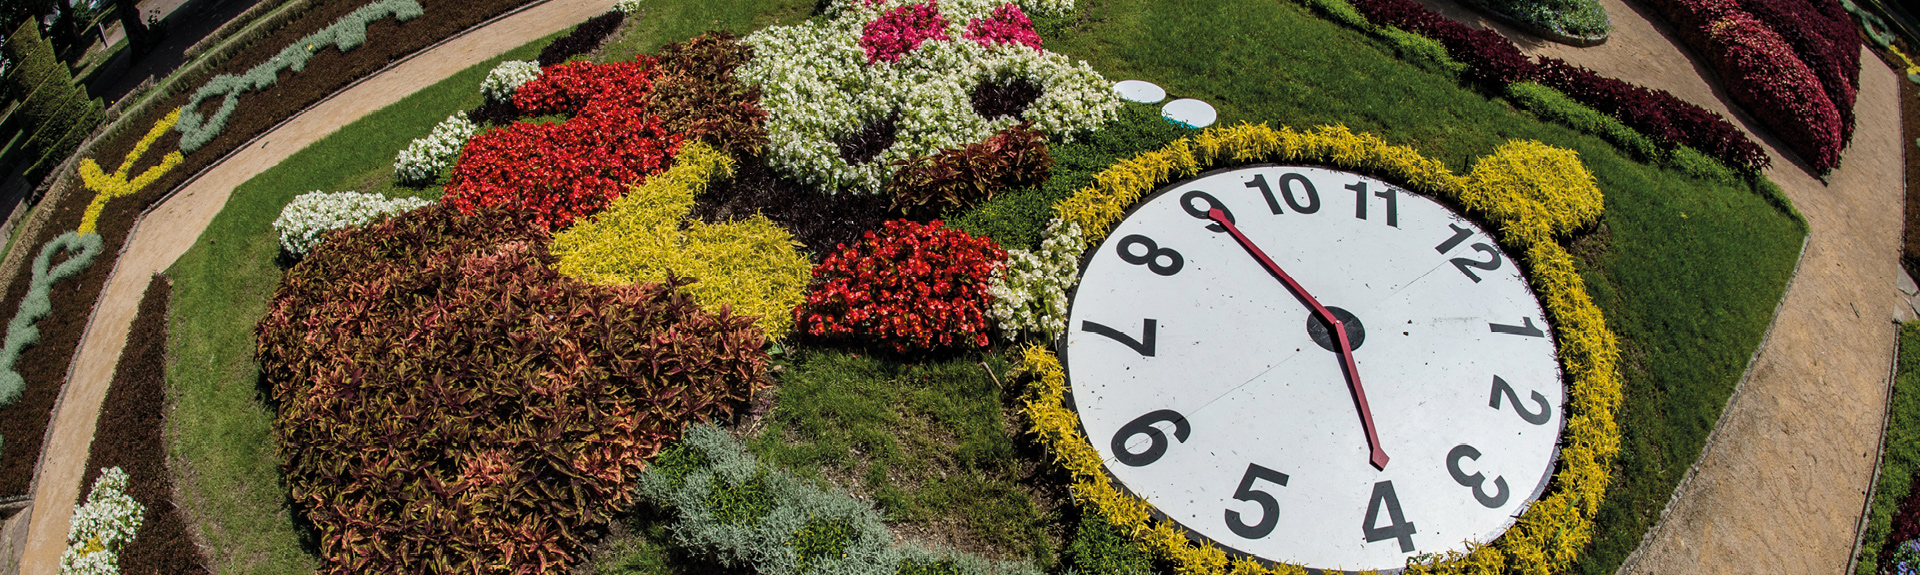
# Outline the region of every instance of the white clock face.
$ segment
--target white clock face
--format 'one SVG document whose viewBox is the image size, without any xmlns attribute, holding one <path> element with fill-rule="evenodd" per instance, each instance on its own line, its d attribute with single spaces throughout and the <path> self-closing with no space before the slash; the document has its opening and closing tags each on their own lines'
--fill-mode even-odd
<svg viewBox="0 0 1920 575">
<path fill-rule="evenodd" d="M 1234 550 L 1264 559 L 1336 570 L 1394 569 L 1415 555 L 1465 549 L 1498 537 L 1542 490 L 1553 468 L 1566 398 L 1552 336 L 1541 306 L 1511 258 L 1478 226 L 1430 199 L 1361 175 L 1311 167 L 1259 166 L 1211 173 L 1163 189 L 1139 204 L 1089 256 L 1071 310 L 1064 355 L 1074 405 L 1106 468 L 1125 488 L 1192 532 Z M 1314 317 L 1317 301 L 1345 325 L 1361 393 L 1355 394 L 1336 332 Z M 1377 467 L 1360 405 L 1363 396 L 1386 465 Z M 1296 293 L 1249 250 L 1251 243 L 1305 293 Z M 1244 240 L 1207 217 L 1209 208 L 1221 208 Z"/>
</svg>

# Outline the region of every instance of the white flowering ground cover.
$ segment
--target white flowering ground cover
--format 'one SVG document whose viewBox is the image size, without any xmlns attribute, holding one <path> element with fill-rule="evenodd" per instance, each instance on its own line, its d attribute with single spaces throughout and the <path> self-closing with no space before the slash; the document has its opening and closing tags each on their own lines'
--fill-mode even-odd
<svg viewBox="0 0 1920 575">
<path fill-rule="evenodd" d="M 510 102 L 517 88 L 539 77 L 541 70 L 537 62 L 510 60 L 501 63 L 491 70 L 481 85 L 481 91 L 488 101 L 497 103 Z"/>
<path fill-rule="evenodd" d="M 1009 249 L 1005 266 L 996 270 L 988 291 L 994 297 L 990 310 L 1005 337 L 1014 338 L 1024 333 L 1039 335 L 1041 341 L 1051 340 L 1065 328 L 1069 302 L 1066 291 L 1076 283 L 1078 258 L 1084 249 L 1083 235 L 1077 224 L 1055 218 L 1049 222 L 1040 250 Z"/>
<path fill-rule="evenodd" d="M 295 258 L 303 256 L 323 239 L 328 232 L 341 228 L 364 225 L 378 218 L 433 204 L 432 201 L 415 198 L 401 198 L 389 199 L 377 194 L 353 192 L 331 192 L 315 191 L 297 196 L 283 208 L 280 215 L 272 224 L 279 237 L 280 247 Z"/>
<path fill-rule="evenodd" d="M 61 557 L 61 575 L 117 575 L 120 571 L 118 565 L 118 553 L 127 543 L 131 542 L 142 523 L 145 507 L 126 494 L 128 476 L 120 467 L 106 468 L 93 486 L 85 503 L 75 508 L 68 535 L 69 546 Z"/>
<path fill-rule="evenodd" d="M 1111 83 L 1085 63 L 1051 52 L 1016 44 L 985 46 L 964 37 L 969 21 L 989 18 L 1004 0 L 948 0 L 936 3 L 946 23 L 947 40 L 928 39 L 896 62 L 869 62 L 860 43 L 864 27 L 890 9 L 916 3 L 896 0 L 834 0 L 827 19 L 762 29 L 744 40 L 755 48 L 755 58 L 739 70 L 740 78 L 763 87 L 761 106 L 768 111 L 769 163 L 789 176 L 829 192 L 871 193 L 880 190 L 892 175 L 887 164 L 977 142 L 1024 119 L 1055 139 L 1069 139 L 1113 120 L 1120 103 Z M 1025 78 L 1042 87 L 1042 95 L 1017 118 L 987 119 L 974 112 L 970 98 L 973 88 L 983 82 L 1012 80 Z M 854 166 L 841 157 L 834 140 L 897 113 L 898 127 L 895 143 L 870 161 Z M 1016 4 L 1037 14 L 1053 14 L 1071 8 L 1071 0 L 1021 0 Z"/>
<path fill-rule="evenodd" d="M 430 181 L 442 171 L 451 167 L 467 141 L 479 132 L 479 127 L 468 119 L 464 111 L 457 111 L 436 126 L 427 137 L 415 139 L 396 156 L 394 166 L 397 179 L 407 183 L 418 183 Z"/>
</svg>

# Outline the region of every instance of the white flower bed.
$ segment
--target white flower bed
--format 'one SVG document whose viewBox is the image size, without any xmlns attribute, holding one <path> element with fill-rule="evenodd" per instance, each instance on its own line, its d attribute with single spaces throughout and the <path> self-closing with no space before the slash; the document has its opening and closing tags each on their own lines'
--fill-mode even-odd
<svg viewBox="0 0 1920 575">
<path fill-rule="evenodd" d="M 436 126 L 428 137 L 414 139 L 409 146 L 398 154 L 394 164 L 396 175 L 402 182 L 415 183 L 430 181 L 442 171 L 452 166 L 466 142 L 478 132 L 478 126 L 468 120 L 464 111 L 459 111 Z"/>
<path fill-rule="evenodd" d="M 537 62 L 509 60 L 501 63 L 491 70 L 480 86 L 483 94 L 490 102 L 507 102 L 511 100 L 517 88 L 538 78 L 542 72 Z"/>
<path fill-rule="evenodd" d="M 776 168 L 799 180 L 833 192 L 871 193 L 880 190 L 893 173 L 888 163 L 980 141 L 1023 119 L 1057 139 L 1093 130 L 1112 119 L 1120 103 L 1109 82 L 1081 61 L 1011 43 L 984 47 L 964 36 L 969 20 L 989 18 L 1001 0 L 944 0 L 937 5 L 946 21 L 949 40 L 928 40 L 896 62 L 869 63 L 859 42 L 865 25 L 899 3 L 888 0 L 869 6 L 866 0 L 838 0 L 832 7 L 833 19 L 762 29 L 744 40 L 755 48 L 756 57 L 738 71 L 743 80 L 763 86 L 762 107 L 768 111 L 769 159 Z M 1023 77 L 1041 86 L 1043 94 L 1016 119 L 987 120 L 974 112 L 970 99 L 972 88 L 986 81 L 1007 81 Z M 898 113 L 896 142 L 867 163 L 852 166 L 841 157 L 834 139 L 859 132 L 868 123 Z M 1048 10 L 1063 3 L 1022 1 Z"/>
<path fill-rule="evenodd" d="M 131 541 L 143 521 L 144 507 L 125 493 L 128 477 L 120 467 L 105 468 L 90 492 L 86 502 L 74 509 L 68 536 L 69 546 L 62 556 L 60 574 L 65 575 L 118 575 L 118 551 Z"/>
<path fill-rule="evenodd" d="M 613 8 L 629 15 L 636 13 L 641 9 L 641 0 L 616 0 Z"/>
<path fill-rule="evenodd" d="M 294 257 L 301 257 L 318 244 L 327 232 L 337 229 L 364 225 L 378 218 L 433 204 L 432 201 L 415 198 L 388 199 L 377 194 L 350 192 L 326 192 L 316 191 L 296 196 L 282 211 L 272 225 L 279 235 L 281 247 Z"/>
<path fill-rule="evenodd" d="M 1038 252 L 1017 249 L 1009 250 L 1006 265 L 995 272 L 988 291 L 994 298 L 990 309 L 1003 333 L 1012 338 L 1024 333 L 1036 333 L 1050 340 L 1065 328 L 1069 302 L 1065 291 L 1077 280 L 1077 261 L 1083 249 L 1083 236 L 1077 224 L 1064 222 L 1057 218 L 1050 221 Z"/>
</svg>

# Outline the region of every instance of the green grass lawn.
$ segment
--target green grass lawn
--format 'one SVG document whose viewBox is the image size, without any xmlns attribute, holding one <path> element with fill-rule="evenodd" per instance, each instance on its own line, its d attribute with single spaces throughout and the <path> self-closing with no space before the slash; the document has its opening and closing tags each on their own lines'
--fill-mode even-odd
<svg viewBox="0 0 1920 575">
<path fill-rule="evenodd" d="M 1915 473 L 1920 471 L 1920 322 L 1909 322 L 1901 326 L 1899 337 L 1899 355 L 1882 456 L 1869 510 L 1869 521 L 1862 538 L 1855 574 L 1872 575 L 1880 572 L 1879 558 L 1882 548 L 1898 545 L 1900 541 L 1889 540 L 1892 530 L 1892 519 L 1903 500 L 1911 495 Z"/>
<path fill-rule="evenodd" d="M 1697 453 L 1769 322 L 1805 235 L 1803 223 L 1768 201 L 1769 189 L 1741 179 L 1698 179 L 1674 170 L 1637 163 L 1603 139 L 1546 121 L 1461 85 L 1444 67 L 1403 61 L 1392 46 L 1291 3 L 1268 0 L 1081 0 L 1077 16 L 1039 21 L 1049 48 L 1089 62 L 1111 80 L 1144 79 L 1217 106 L 1222 123 L 1264 122 L 1301 128 L 1334 122 L 1416 148 L 1459 173 L 1509 139 L 1534 139 L 1578 152 L 1607 196 L 1605 219 L 1571 245 L 1591 292 L 1622 339 L 1627 399 L 1620 412 L 1623 447 L 1583 573 L 1610 573 L 1636 545 Z M 477 86 L 490 61 L 352 125 L 240 187 L 201 239 L 171 270 L 177 282 L 170 381 L 177 406 L 169 425 L 187 504 L 212 543 L 216 570 L 304 574 L 315 564 L 287 510 L 266 407 L 252 359 L 253 328 L 282 272 L 270 222 L 292 196 L 317 189 L 434 195 L 437 190 L 393 187 L 389 167 L 394 153 L 454 110 L 478 104 Z M 1039 457 L 1023 450 L 1001 355 L 913 363 L 829 350 L 802 350 L 785 357 L 778 402 L 752 446 L 758 454 L 807 476 L 830 479 L 874 499 L 897 523 L 925 532 L 952 534 L 999 554 L 1065 566 L 1072 520 L 1034 480 Z M 1052 204 L 1113 158 L 1156 146 L 1181 132 L 1151 120 L 1152 107 L 1132 106 L 1126 127 L 1076 144 L 1056 146 L 1056 181 L 1037 189 L 1009 191 L 976 210 L 948 215 L 958 225 L 1016 246 L 1033 244 Z M 715 27 L 739 33 L 809 17 L 815 3 L 795 0 L 654 1 L 600 52 L 618 60 Z M 675 566 L 647 521 L 637 521 L 634 536 L 613 539 L 594 566 L 603 574 L 699 570 Z M 508 55 L 528 59 L 542 42 Z M 860 458 L 835 457 L 855 446 Z"/>
</svg>

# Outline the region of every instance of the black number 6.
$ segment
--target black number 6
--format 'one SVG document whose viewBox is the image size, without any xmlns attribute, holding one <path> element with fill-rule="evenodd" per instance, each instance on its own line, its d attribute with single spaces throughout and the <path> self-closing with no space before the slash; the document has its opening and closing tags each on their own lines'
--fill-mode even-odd
<svg viewBox="0 0 1920 575">
<path fill-rule="evenodd" d="M 1472 488 L 1475 499 L 1486 508 L 1498 508 L 1507 501 L 1509 495 L 1505 478 L 1496 476 L 1493 481 L 1497 493 L 1489 495 L 1483 491 L 1486 481 L 1483 473 L 1466 474 L 1460 467 L 1460 459 L 1476 460 L 1482 454 L 1470 445 L 1462 444 L 1450 450 L 1447 456 L 1447 469 L 1455 481 L 1461 485 Z"/>
<path fill-rule="evenodd" d="M 1251 488 L 1256 480 L 1264 480 L 1282 486 L 1287 484 L 1288 476 L 1283 473 L 1250 463 L 1232 498 L 1242 501 L 1254 501 L 1262 507 L 1262 516 L 1258 523 L 1251 525 L 1244 524 L 1241 513 L 1231 509 L 1224 511 L 1225 521 L 1232 532 L 1245 539 L 1259 539 L 1268 536 L 1276 526 L 1279 518 L 1279 508 L 1277 500 L 1269 493 Z"/>
<path fill-rule="evenodd" d="M 1117 254 L 1122 261 L 1135 265 L 1146 265 L 1153 273 L 1163 276 L 1172 276 L 1180 271 L 1184 263 L 1183 256 L 1171 248 L 1161 248 L 1150 238 L 1136 233 L 1123 237 L 1116 247 Z M 1137 255 L 1133 253 L 1131 247 L 1139 244 L 1146 248 L 1146 253 Z M 1168 261 L 1164 266 L 1160 261 L 1163 257 Z"/>
<path fill-rule="evenodd" d="M 1128 466 L 1139 467 L 1153 463 L 1163 456 L 1168 446 L 1168 442 L 1164 433 L 1152 424 L 1163 422 L 1173 423 L 1175 439 L 1183 443 L 1190 434 L 1190 426 L 1185 417 L 1176 411 L 1162 409 L 1147 413 L 1123 426 L 1113 437 L 1110 444 L 1116 460 Z M 1150 440 L 1150 444 L 1144 451 L 1137 453 L 1129 451 L 1126 446 L 1133 437 L 1145 434 Z"/>
</svg>

